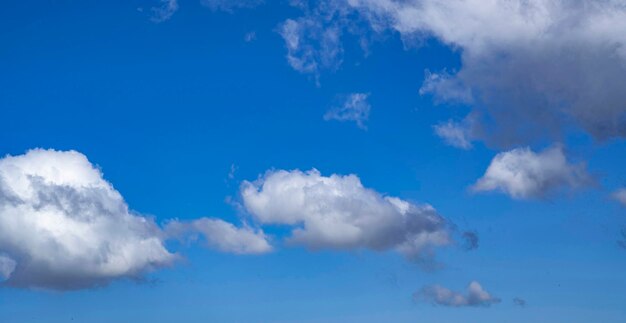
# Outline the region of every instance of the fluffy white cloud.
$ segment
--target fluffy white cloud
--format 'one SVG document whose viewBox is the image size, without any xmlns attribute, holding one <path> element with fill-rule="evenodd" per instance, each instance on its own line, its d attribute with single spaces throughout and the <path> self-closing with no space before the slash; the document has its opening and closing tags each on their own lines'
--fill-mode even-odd
<svg viewBox="0 0 626 323">
<path fill-rule="evenodd" d="M 90 163 L 85 156 L 75 151 L 61 152 L 50 150 L 31 150 L 27 154 L 13 157 L 8 156 L 0 160 L 0 245 L 0 251 L 15 264 L 4 283 L 16 287 L 36 287 L 58 289 L 69 289 L 89 287 L 105 284 L 113 279 L 124 277 L 136 278 L 153 269 L 171 264 L 175 257 L 165 249 L 158 227 L 149 219 L 131 213 L 121 195 L 102 176 L 101 172 Z"/>
<path fill-rule="evenodd" d="M 247 226 L 241 228 L 237 228 L 232 224 L 219 219 L 202 218 L 195 220 L 186 222 L 172 221 L 168 223 L 165 230 L 169 236 L 176 237 L 187 237 L 191 236 L 195 239 L 195 235 L 199 233 L 203 236 L 204 240 L 209 248 L 225 252 L 237 254 L 262 254 L 272 251 L 272 247 L 262 230 L 256 230 Z"/>
<path fill-rule="evenodd" d="M 626 206 L 626 188 L 621 188 L 616 191 L 612 195 L 615 200 L 619 202 L 623 205 Z"/>
<path fill-rule="evenodd" d="M 177 237 L 200 233 L 210 248 L 225 252 L 240 254 L 266 253 L 272 249 L 262 231 L 246 227 L 240 228 L 218 219 L 203 218 L 186 222 L 172 221 L 165 233 L 150 219 L 131 212 L 120 193 L 104 179 L 100 170 L 92 165 L 84 155 L 74 151 L 60 151 L 36 149 L 19 156 L 10 156 L 0 159 L 0 279 L 2 284 L 17 287 L 30 287 L 61 290 L 87 288 L 104 285 L 115 279 L 124 278 L 139 279 L 148 272 L 161 267 L 171 265 L 177 257 L 165 248 L 164 241 L 176 233 Z"/>
<path fill-rule="evenodd" d="M 339 36 L 344 32 L 356 33 L 365 38 L 363 30 L 357 28 L 365 20 L 369 26 L 369 34 L 379 34 L 389 30 L 399 33 L 406 42 L 418 45 L 428 38 L 435 38 L 459 52 L 462 59 L 462 67 L 452 75 L 445 72 L 428 74 L 420 92 L 434 94 L 438 100 L 461 102 L 472 105 L 478 118 L 472 131 L 477 137 L 495 145 L 508 146 L 524 143 L 546 136 L 556 138 L 568 127 L 575 124 L 599 139 L 626 136 L 626 92 L 622 88 L 626 81 L 626 16 L 626 3 L 621 0 L 588 0 L 584 1 L 546 0 L 327 0 L 315 3 L 315 10 L 305 9 L 306 23 L 298 23 L 297 34 L 307 37 L 286 37 L 290 60 L 296 57 L 294 68 L 316 70 L 323 66 L 336 67 L 341 61 L 341 55 L 323 53 L 339 53 L 343 46 L 337 37 L 324 37 L 325 31 Z"/>
<path fill-rule="evenodd" d="M 482 287 L 478 282 L 473 281 L 468 286 L 466 295 L 459 293 L 438 285 L 428 286 L 424 287 L 414 294 L 414 300 L 418 302 L 427 302 L 436 305 L 455 307 L 474 306 L 491 306 L 489 305 L 500 303 L 500 299 L 493 296 L 482 288 Z"/>
<path fill-rule="evenodd" d="M 365 123 L 369 118 L 370 111 L 371 107 L 368 101 L 369 94 L 365 93 L 353 93 L 348 95 L 342 105 L 331 109 L 325 113 L 324 118 L 326 120 L 349 121 L 355 122 L 360 129 L 367 129 Z"/>
<path fill-rule="evenodd" d="M 568 162 L 561 146 L 557 145 L 538 153 L 533 152 L 528 148 L 520 148 L 497 154 L 491 162 L 484 175 L 471 187 L 475 191 L 486 191 L 499 190 L 514 198 L 519 199 L 543 197 L 552 191 L 560 187 L 567 187 L 574 188 L 583 186 L 591 182 L 591 177 L 587 174 L 584 164 L 572 164 Z"/>
<path fill-rule="evenodd" d="M 430 205 L 418 205 L 393 197 L 384 196 L 373 190 L 364 187 L 356 175 L 340 175 L 322 176 L 318 170 L 311 170 L 306 172 L 278 170 L 269 172 L 255 182 L 242 182 L 241 194 L 245 208 L 259 223 L 285 225 L 292 227 L 291 235 L 288 239 L 289 243 L 299 244 L 314 249 L 348 249 L 397 250 L 412 260 L 421 260 L 431 258 L 434 247 L 444 246 L 451 243 L 448 224 Z"/>
</svg>

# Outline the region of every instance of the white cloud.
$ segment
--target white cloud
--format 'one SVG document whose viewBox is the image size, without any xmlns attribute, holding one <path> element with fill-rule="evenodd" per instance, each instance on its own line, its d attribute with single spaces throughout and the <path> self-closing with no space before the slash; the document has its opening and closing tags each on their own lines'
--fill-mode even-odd
<svg viewBox="0 0 626 323">
<path fill-rule="evenodd" d="M 483 288 L 478 282 L 473 281 L 468 286 L 466 295 L 459 293 L 438 285 L 426 286 L 414 294 L 414 300 L 418 302 L 427 302 L 436 305 L 454 307 L 477 306 L 488 306 L 502 302 L 499 298 L 494 297 L 486 291 Z"/>
<path fill-rule="evenodd" d="M 120 278 L 140 279 L 149 271 L 173 264 L 177 257 L 165 248 L 164 241 L 175 235 L 179 238 L 189 234 L 202 234 L 209 248 L 236 254 L 254 254 L 268 252 L 272 249 L 262 231 L 245 226 L 240 228 L 218 219 L 203 218 L 186 222 L 171 221 L 165 233 L 152 220 L 130 211 L 122 196 L 103 176 L 100 170 L 92 165 L 85 156 L 75 151 L 60 151 L 36 149 L 19 156 L 10 156 L 0 159 L 0 277 L 2 284 L 16 287 L 66 290 L 101 286 Z"/>
<path fill-rule="evenodd" d="M 356 175 L 340 175 L 322 176 L 318 170 L 311 170 L 306 172 L 278 170 L 269 172 L 255 182 L 242 182 L 241 194 L 245 208 L 259 223 L 267 225 L 272 224 L 291 226 L 291 234 L 287 241 L 314 249 L 337 249 L 348 250 L 365 248 L 375 250 L 396 250 L 413 260 L 422 260 L 430 258 L 435 247 L 444 246 L 451 243 L 447 221 L 443 218 L 429 205 L 418 205 L 393 197 L 384 196 L 373 190 L 364 187 Z"/>
<path fill-rule="evenodd" d="M 615 200 L 619 202 L 623 205 L 626 206 L 626 188 L 621 188 L 616 191 L 612 195 Z"/>
<path fill-rule="evenodd" d="M 519 199 L 543 197 L 559 187 L 577 188 L 588 184 L 592 181 L 583 164 L 572 164 L 568 162 L 561 146 L 557 145 L 538 153 L 533 152 L 528 148 L 520 148 L 497 154 L 491 162 L 484 175 L 471 188 L 475 191 L 491 191 L 496 190 L 501 191 L 514 198 Z"/>
<path fill-rule="evenodd" d="M 178 1 L 176 0 L 161 0 L 161 6 L 151 8 L 152 14 L 151 20 L 156 23 L 164 22 L 170 19 L 179 8 Z"/>
<path fill-rule="evenodd" d="M 446 144 L 461 149 L 468 150 L 472 148 L 469 131 L 470 127 L 465 123 L 460 123 L 449 120 L 447 123 L 443 123 L 433 126 L 436 135 L 443 139 Z"/>
<path fill-rule="evenodd" d="M 456 74 L 438 73 L 428 74 L 420 92 L 434 94 L 437 100 L 461 102 L 472 105 L 476 116 L 480 116 L 472 131 L 478 138 L 499 146 L 509 146 L 523 144 L 545 137 L 557 139 L 568 128 L 575 125 L 600 139 L 626 136 L 626 94 L 622 85 L 626 83 L 626 18 L 626 4 L 620 0 L 595 0 L 583 1 L 549 0 L 326 0 L 316 5 L 327 10 L 305 10 L 305 19 L 312 22 L 298 24 L 298 35 L 308 35 L 298 39 L 290 49 L 290 56 L 298 58 L 299 66 L 307 66 L 316 71 L 324 67 L 319 64 L 324 47 L 342 49 L 341 41 L 330 42 L 332 46 L 325 46 L 322 35 L 328 25 L 333 34 L 354 33 L 361 22 L 366 21 L 370 28 L 369 34 L 360 29 L 358 35 L 379 34 L 389 30 L 399 33 L 407 44 L 421 44 L 425 39 L 435 38 L 458 52 L 462 59 L 462 65 Z M 331 67 L 336 68 L 341 62 L 338 55 L 323 55 Z M 306 49 L 303 55 L 292 54 L 293 48 Z M 326 14 L 317 13 L 335 12 L 330 21 Z"/>
<path fill-rule="evenodd" d="M 75 151 L 63 152 L 36 149 L 19 156 L 8 156 L 0 160 L 0 252 L 15 263 L 15 268 L 9 274 L 4 284 L 19 287 L 36 287 L 56 289 L 69 289 L 89 287 L 105 284 L 116 278 L 136 278 L 153 269 L 171 264 L 176 257 L 165 249 L 159 229 L 150 219 L 131 213 L 121 195 L 102 176 L 101 172 L 90 163 L 85 156 Z"/>
<path fill-rule="evenodd" d="M 205 218 L 198 219 L 186 222 L 172 221 L 167 224 L 166 229 L 168 236 L 181 237 L 193 236 L 198 233 L 202 235 L 208 247 L 214 249 L 224 252 L 238 254 L 261 254 L 271 252 L 272 248 L 262 230 L 256 230 L 247 226 L 241 228 L 237 228 L 232 224 L 219 219 Z"/>
<path fill-rule="evenodd" d="M 365 123 L 369 118 L 370 111 L 371 107 L 368 101 L 369 94 L 365 93 L 353 93 L 348 95 L 342 105 L 331 109 L 325 113 L 324 120 L 351 121 L 355 122 L 360 129 L 367 129 Z"/>
</svg>

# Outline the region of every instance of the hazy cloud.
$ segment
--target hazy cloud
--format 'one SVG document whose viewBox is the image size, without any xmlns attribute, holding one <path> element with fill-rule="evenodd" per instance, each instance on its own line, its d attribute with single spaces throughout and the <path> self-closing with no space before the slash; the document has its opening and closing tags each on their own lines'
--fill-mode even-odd
<svg viewBox="0 0 626 323">
<path fill-rule="evenodd" d="M 330 110 L 325 113 L 324 120 L 351 121 L 356 123 L 358 127 L 365 130 L 368 127 L 364 124 L 369 118 L 370 111 L 371 107 L 368 101 L 369 94 L 365 93 L 352 93 L 346 97 L 341 106 L 331 108 Z"/>
<path fill-rule="evenodd" d="M 449 120 L 448 122 L 439 124 L 433 127 L 436 135 L 443 139 L 447 145 L 466 150 L 472 149 L 472 145 L 469 132 L 470 130 L 469 126 L 465 123 L 459 123 Z"/>
<path fill-rule="evenodd" d="M 306 172 L 278 170 L 269 172 L 255 182 L 242 182 L 241 194 L 245 208 L 255 220 L 263 224 L 274 224 L 291 226 L 291 233 L 287 242 L 302 245 L 314 249 L 340 249 L 347 250 L 364 248 L 375 250 L 395 250 L 414 260 L 423 260 L 431 257 L 434 248 L 450 244 L 451 240 L 447 221 L 443 218 L 429 205 L 418 205 L 393 197 L 385 196 L 371 189 L 365 188 L 356 175 L 340 175 L 322 176 L 318 170 L 311 170 Z"/>
<path fill-rule="evenodd" d="M 513 299 L 513 303 L 517 306 L 524 307 L 528 304 L 527 303 L 525 300 L 518 297 L 516 297 Z"/>
<path fill-rule="evenodd" d="M 557 145 L 538 153 L 533 152 L 528 148 L 520 148 L 497 154 L 491 162 L 484 175 L 471 187 L 474 192 L 495 191 L 501 191 L 516 199 L 539 198 L 544 197 L 558 188 L 577 188 L 588 184 L 592 181 L 583 164 L 572 164 L 568 162 L 561 146 Z"/>
<path fill-rule="evenodd" d="M 414 293 L 414 300 L 417 302 L 426 302 L 435 305 L 455 307 L 475 306 L 473 307 L 482 306 L 487 307 L 495 304 L 500 303 L 500 299 L 493 296 L 482 288 L 482 287 L 478 282 L 474 281 L 469 284 L 466 294 L 459 293 L 438 285 L 427 286 Z"/>
<path fill-rule="evenodd" d="M 467 231 L 463 232 L 462 236 L 464 240 L 464 246 L 465 250 L 473 250 L 478 248 L 479 244 L 479 237 L 476 231 Z"/>
<path fill-rule="evenodd" d="M 163 22 L 169 20 L 178 9 L 179 7 L 177 0 L 161 0 L 161 6 L 151 8 L 152 15 L 151 20 L 156 23 Z"/>
<path fill-rule="evenodd" d="M 620 188 L 612 194 L 612 197 L 617 201 L 623 205 L 626 206 L 626 188 Z"/>
<path fill-rule="evenodd" d="M 231 12 L 236 9 L 249 8 L 253 8 L 264 3 L 264 0 L 201 0 L 201 3 L 212 10 L 219 10 L 229 12 Z"/>
</svg>

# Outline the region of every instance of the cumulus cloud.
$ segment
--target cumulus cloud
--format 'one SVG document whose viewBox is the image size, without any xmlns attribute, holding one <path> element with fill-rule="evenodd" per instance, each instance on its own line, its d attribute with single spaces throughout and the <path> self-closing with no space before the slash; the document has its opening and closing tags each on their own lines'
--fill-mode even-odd
<svg viewBox="0 0 626 323">
<path fill-rule="evenodd" d="M 539 198 L 543 197 L 560 187 L 577 188 L 591 183 L 591 178 L 583 164 L 572 164 L 568 162 L 561 146 L 557 145 L 538 153 L 533 152 L 528 148 L 519 148 L 497 154 L 491 162 L 484 175 L 471 188 L 474 192 L 495 191 L 501 191 L 516 199 Z"/>
<path fill-rule="evenodd" d="M 365 123 L 369 118 L 370 111 L 371 107 L 368 101 L 369 93 L 353 93 L 348 95 L 341 106 L 335 107 L 326 112 L 324 116 L 324 120 L 351 121 L 356 123 L 359 128 L 363 129 L 367 129 Z"/>
<path fill-rule="evenodd" d="M 478 282 L 474 281 L 469 284 L 466 295 L 459 293 L 438 285 L 427 286 L 414 293 L 414 300 L 417 302 L 425 302 L 437 305 L 451 307 L 464 307 L 468 306 L 479 307 L 481 306 L 486 307 L 490 306 L 494 304 L 500 303 L 500 299 L 493 296 L 482 288 L 482 287 Z"/>
<path fill-rule="evenodd" d="M 449 120 L 448 122 L 439 124 L 433 127 L 436 135 L 443 139 L 446 144 L 450 146 L 466 150 L 473 148 L 471 141 L 469 132 L 470 130 L 466 123 L 460 123 Z"/>
<path fill-rule="evenodd" d="M 349 250 L 354 249 L 395 250 L 414 260 L 426 260 L 432 257 L 434 248 L 451 244 L 448 222 L 443 218 L 429 205 L 418 205 L 395 197 L 385 196 L 371 189 L 364 187 L 356 175 L 340 175 L 322 176 L 319 171 L 314 169 L 306 172 L 278 170 L 269 172 L 254 182 L 244 181 L 240 191 L 244 206 L 254 219 L 262 224 L 285 225 L 291 227 L 291 233 L 287 241 L 293 244 L 302 245 L 312 249 L 330 249 Z"/>
<path fill-rule="evenodd" d="M 156 23 L 164 22 L 170 19 L 179 8 L 178 1 L 176 0 L 161 0 L 161 6 L 151 8 L 152 15 L 151 20 Z"/>
<path fill-rule="evenodd" d="M 101 171 L 90 163 L 84 155 L 75 151 L 61 151 L 36 149 L 19 156 L 10 156 L 0 159 L 0 279 L 3 285 L 25 288 L 38 288 L 64 290 L 101 286 L 120 278 L 140 279 L 150 271 L 173 264 L 177 257 L 165 248 L 164 242 L 176 232 L 178 237 L 188 234 L 201 234 L 209 247 L 220 251 L 241 254 L 263 253 L 272 250 L 263 232 L 246 226 L 240 228 L 218 219 L 203 218 L 186 222 L 172 221 L 165 232 L 150 219 L 130 211 L 122 196 L 103 176 Z"/>
<path fill-rule="evenodd" d="M 138 278 L 148 271 L 171 264 L 175 256 L 165 249 L 159 229 L 152 220 L 132 213 L 118 191 L 102 177 L 102 173 L 89 162 L 85 156 L 75 151 L 61 152 L 50 150 L 31 150 L 26 155 L 8 156 L 0 160 L 0 229 L 0 252 L 4 254 L 3 268 L 8 263 L 15 263 L 12 271 L 3 270 L 7 276 L 4 284 L 17 287 L 36 287 L 58 289 L 72 289 L 103 285 L 116 278 Z"/>
<path fill-rule="evenodd" d="M 620 188 L 612 194 L 612 197 L 617 201 L 623 205 L 626 206 L 626 188 Z"/>
<path fill-rule="evenodd" d="M 165 230 L 169 236 L 181 238 L 189 238 L 196 239 L 198 234 L 202 234 L 207 247 L 224 252 L 238 254 L 261 254 L 271 252 L 272 248 L 266 236 L 262 230 L 253 228 L 246 226 L 239 228 L 230 223 L 224 221 L 220 219 L 205 218 L 184 222 L 175 220 L 168 223 Z"/>
<path fill-rule="evenodd" d="M 306 20 L 294 20 L 286 24 L 294 30 L 293 37 L 285 37 L 288 44 L 289 58 L 297 70 L 316 70 L 325 66 L 338 67 L 342 45 L 337 36 L 346 31 L 354 31 L 359 22 L 366 21 L 369 25 L 369 34 L 379 34 L 389 31 L 399 33 L 406 43 L 419 45 L 429 38 L 437 39 L 459 53 L 462 60 L 462 67 L 452 75 L 444 71 L 427 74 L 421 92 L 434 95 L 436 100 L 460 102 L 471 105 L 477 118 L 472 130 L 478 138 L 499 146 L 510 146 L 522 144 L 544 137 L 559 139 L 566 130 L 575 125 L 599 139 L 626 136 L 626 92 L 621 88 L 626 82 L 626 28 L 626 5 L 623 1 L 611 0 L 570 1 L 564 0 L 454 0 L 450 1 L 426 0 L 324 0 L 316 7 L 332 9 L 333 15 L 323 15 L 311 10 L 305 11 Z M 326 31 L 334 36 L 325 38 Z"/>
</svg>

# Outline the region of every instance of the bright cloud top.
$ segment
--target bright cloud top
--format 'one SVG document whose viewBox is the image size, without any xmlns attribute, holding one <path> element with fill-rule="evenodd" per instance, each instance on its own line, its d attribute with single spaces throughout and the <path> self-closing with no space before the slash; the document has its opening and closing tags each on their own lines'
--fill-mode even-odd
<svg viewBox="0 0 626 323">
<path fill-rule="evenodd" d="M 121 195 L 102 176 L 101 172 L 90 163 L 85 156 L 75 151 L 61 152 L 50 150 L 32 150 L 24 155 L 0 159 L 0 251 L 16 265 L 10 273 L 5 270 L 6 284 L 18 287 L 38 287 L 58 289 L 70 289 L 94 286 L 104 284 L 115 278 L 126 277 L 136 278 L 153 269 L 171 264 L 175 256 L 165 249 L 158 227 L 151 220 L 131 213 Z"/>
<path fill-rule="evenodd" d="M 293 227 L 288 242 L 314 249 L 348 249 L 397 250 L 409 258 L 415 260 L 430 257 L 433 248 L 450 244 L 451 240 L 447 222 L 429 205 L 418 205 L 393 197 L 384 196 L 373 190 L 364 187 L 356 175 L 340 175 L 322 176 L 319 171 L 314 169 L 306 172 L 278 170 L 269 172 L 255 182 L 245 181 L 241 187 L 241 194 L 245 208 L 256 220 L 263 224 L 289 225 Z"/>
<path fill-rule="evenodd" d="M 477 281 L 472 281 L 467 288 L 467 294 L 463 294 L 438 285 L 428 286 L 424 287 L 414 294 L 414 300 L 418 302 L 427 302 L 436 305 L 452 307 L 479 306 L 485 306 L 487 307 L 501 302 L 501 300 L 493 296 L 482 288 L 482 287 Z"/>
<path fill-rule="evenodd" d="M 497 154 L 491 162 L 484 175 L 472 186 L 472 190 L 479 192 L 497 190 L 503 192 L 516 199 L 537 198 L 544 197 L 551 192 L 560 187 L 577 188 L 588 184 L 592 181 L 583 164 L 572 164 L 568 162 L 561 146 L 556 145 L 537 154 L 528 148 L 520 148 Z"/>
</svg>

